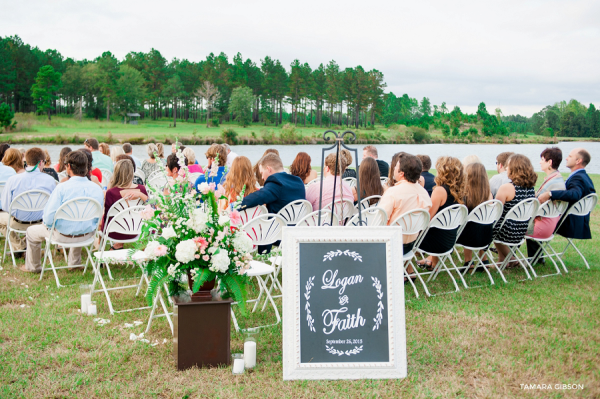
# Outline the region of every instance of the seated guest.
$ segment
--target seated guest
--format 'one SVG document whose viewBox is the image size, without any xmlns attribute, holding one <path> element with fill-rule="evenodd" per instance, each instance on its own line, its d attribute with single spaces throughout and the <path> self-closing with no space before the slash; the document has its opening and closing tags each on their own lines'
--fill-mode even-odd
<svg viewBox="0 0 600 399">
<path fill-rule="evenodd" d="M 122 145 L 123 152 L 124 154 L 130 156 L 133 161 L 134 161 L 136 168 L 141 168 L 141 162 L 138 158 L 133 155 L 133 148 L 131 144 L 130 143 L 126 143 Z"/>
<path fill-rule="evenodd" d="M 93 138 L 90 138 L 85 140 L 84 144 L 87 149 L 92 153 L 93 161 L 93 168 L 106 169 L 112 172 L 113 170 L 113 163 L 112 159 L 108 156 L 104 154 L 99 151 L 99 144 L 97 139 Z"/>
<path fill-rule="evenodd" d="M 26 234 L 27 248 L 25 263 L 21 270 L 28 272 L 41 272 L 41 265 L 42 243 L 49 237 L 56 213 L 60 206 L 69 200 L 82 197 L 92 198 L 102 205 L 104 201 L 104 192 L 98 185 L 92 182 L 86 177 L 88 166 L 87 155 L 82 151 L 74 151 L 67 156 L 67 173 L 70 178 L 64 183 L 58 185 L 51 195 L 45 207 L 43 214 L 43 224 L 29 227 Z M 93 236 L 99 223 L 98 219 L 82 222 L 67 221 L 61 219 L 56 222 L 54 239 L 67 243 L 74 243 L 88 240 Z M 73 266 L 81 264 L 81 248 L 72 248 L 68 256 L 68 265 Z M 42 175 L 47 179 L 52 180 L 48 175 Z"/>
<path fill-rule="evenodd" d="M 107 215 L 111 207 L 118 201 L 124 198 L 128 200 L 135 200 L 140 199 L 145 202 L 148 200 L 148 194 L 144 185 L 138 185 L 133 183 L 134 169 L 134 165 L 131 160 L 120 160 L 115 165 L 114 172 L 108 185 L 105 197 L 104 210 L 104 215 L 101 222 L 100 229 L 102 231 L 112 218 L 107 219 Z M 118 240 L 127 240 L 136 237 L 120 233 L 110 233 L 108 237 Z M 110 250 L 122 249 L 123 243 L 115 243 Z"/>
<path fill-rule="evenodd" d="M 300 177 L 305 184 L 317 178 L 317 172 L 311 168 L 311 157 L 305 152 L 299 152 L 290 167 L 290 172 L 292 175 Z"/>
<path fill-rule="evenodd" d="M 97 168 L 92 168 L 93 161 L 92 154 L 87 148 L 83 148 L 78 150 L 85 155 L 88 162 L 87 168 L 87 172 L 86 177 L 91 181 L 97 184 L 102 188 L 102 175 L 101 171 Z M 60 181 L 62 183 L 70 179 L 70 175 L 68 175 Z"/>
<path fill-rule="evenodd" d="M 257 183 L 255 178 L 250 160 L 244 156 L 237 156 L 234 161 L 223 185 L 225 192 L 225 196 L 227 196 L 227 200 L 219 200 L 220 210 L 226 209 L 228 206 L 236 201 L 238 196 L 244 191 L 244 197 L 251 194 L 257 190 Z"/>
<path fill-rule="evenodd" d="M 40 190 L 49 194 L 52 193 L 56 186 L 56 182 L 53 178 L 46 174 L 41 172 L 40 165 L 44 165 L 45 155 L 41 148 L 33 147 L 26 151 L 26 161 L 29 166 L 26 169 L 26 173 L 15 174 L 7 180 L 3 191 L 1 195 L 1 202 L 5 211 L 8 211 L 10 205 L 15 198 L 20 194 L 30 190 Z M 26 230 L 31 225 L 41 223 L 43 214 L 42 210 L 34 212 L 19 210 L 12 210 L 11 228 L 22 230 Z M 11 232 L 10 239 L 12 244 L 13 250 L 24 250 L 26 245 L 25 239 L 20 237 L 15 233 Z M 8 213 L 0 213 L 0 231 L 5 237 L 9 220 Z"/>
<path fill-rule="evenodd" d="M 166 160 L 164 154 L 164 145 L 161 143 L 157 143 L 156 145 L 158 152 L 158 158 L 163 164 L 163 166 L 166 162 Z M 186 148 L 184 146 L 180 145 L 180 148 L 182 149 Z"/>
<path fill-rule="evenodd" d="M 378 165 L 380 172 L 380 177 L 385 177 L 389 175 L 389 165 L 384 161 L 378 159 L 378 152 L 376 147 L 372 145 L 369 145 L 363 148 L 363 160 L 369 157 L 375 159 Z"/>
<path fill-rule="evenodd" d="M 23 158 L 19 149 L 9 148 L 5 153 L 2 159 L 2 164 L 13 169 L 16 174 L 23 173 L 25 172 Z M 9 173 L 11 172 L 6 172 Z M 2 180 L 5 181 L 7 180 Z"/>
<path fill-rule="evenodd" d="M 501 185 L 495 197 L 504 204 L 502 216 L 495 225 L 494 232 L 494 239 L 509 243 L 519 243 L 527 231 L 528 223 L 508 220 L 502 229 L 500 228 L 508 212 L 516 205 L 520 202 L 526 199 L 535 197 L 535 192 L 534 187 L 537 180 L 537 176 L 528 157 L 520 154 L 513 154 L 508 158 L 506 168 L 507 176 L 512 182 Z M 503 262 L 510 250 L 506 245 L 500 244 L 496 244 L 499 257 L 499 262 Z M 514 267 L 520 263 L 516 260 L 512 261 L 506 267 Z"/>
<path fill-rule="evenodd" d="M 344 161 L 343 168 L 342 179 L 349 177 L 357 178 L 357 169 L 351 168 L 349 167 L 352 166 L 353 158 L 350 151 L 343 148 L 340 151 L 346 155 L 342 158 Z"/>
<path fill-rule="evenodd" d="M 305 198 L 305 187 L 302 181 L 299 177 L 288 174 L 284 171 L 282 162 L 278 155 L 271 153 L 266 153 L 258 163 L 261 175 L 265 182 L 264 186 L 259 190 L 245 196 L 241 205 L 241 209 L 251 208 L 260 205 L 265 205 L 270 213 L 277 213 L 285 206 L 291 202 Z"/>
<path fill-rule="evenodd" d="M 45 159 L 43 167 L 40 165 L 42 172 L 47 174 L 54 178 L 57 182 L 59 181 L 58 174 L 55 169 L 51 166 L 51 157 L 48 151 L 46 150 L 42 150 L 44 151 Z"/>
<path fill-rule="evenodd" d="M 231 149 L 229 145 L 230 144 L 225 143 L 221 144 L 223 145 L 226 151 L 227 157 L 227 164 L 228 169 L 230 169 L 234 160 L 234 159 L 239 155 L 234 152 Z"/>
<path fill-rule="evenodd" d="M 387 189 L 382 196 L 378 206 L 384 209 L 388 216 L 387 225 L 391 225 L 398 217 L 407 212 L 417 209 L 422 209 L 429 210 L 432 204 L 431 199 L 423 187 L 418 182 L 422 169 L 422 165 L 420 161 L 416 156 L 406 153 L 398 154 L 397 161 L 393 170 L 395 185 Z M 413 235 L 403 234 L 403 252 L 406 253 L 412 250 L 415 241 L 418 235 L 413 233 Z M 409 264 L 407 271 L 409 274 L 415 272 Z"/>
<path fill-rule="evenodd" d="M 178 177 L 180 177 L 180 171 L 182 174 L 182 167 L 178 158 L 177 155 L 172 153 L 167 158 L 167 162 L 165 166 L 166 175 L 169 179 L 169 182 L 171 186 L 175 183 Z M 185 166 L 188 166 L 188 159 L 184 156 L 184 162 Z M 189 172 L 187 176 L 189 179 Z"/>
<path fill-rule="evenodd" d="M 1 162 L 3 158 L 5 153 L 10 147 L 11 146 L 7 143 L 1 143 L 0 146 L 0 162 Z"/>
<path fill-rule="evenodd" d="M 542 170 L 546 175 L 544 180 L 536 192 L 536 198 L 544 193 L 555 190 L 565 190 L 566 186 L 563 178 L 558 169 L 562 160 L 562 152 L 558 147 L 546 148 L 541 154 L 540 165 Z M 549 237 L 553 234 L 560 219 L 560 215 L 554 218 L 544 218 L 538 217 L 531 220 L 529 226 L 527 235 L 536 238 L 544 239 Z M 531 258 L 536 254 L 539 248 L 539 244 L 532 240 L 527 240 L 527 247 L 528 257 Z M 539 262 L 544 263 L 543 257 Z M 532 260 L 532 264 L 535 264 L 536 260 Z"/>
<path fill-rule="evenodd" d="M 408 154 L 404 152 L 399 152 L 394 154 L 392 158 L 391 165 L 388 176 L 388 180 L 386 184 L 383 184 L 384 193 L 388 188 L 395 186 L 397 182 L 395 179 L 395 169 L 398 163 L 400 158 L 403 154 Z"/>
<path fill-rule="evenodd" d="M 103 154 L 110 157 L 110 148 L 108 144 L 106 143 L 99 143 L 99 151 Z"/>
<path fill-rule="evenodd" d="M 467 207 L 469 213 L 478 206 L 483 203 L 493 199 L 490 189 L 486 170 L 483 164 L 479 163 L 472 163 L 466 166 L 465 171 L 464 203 Z M 459 244 L 472 247 L 481 247 L 485 246 L 491 242 L 493 237 L 493 225 L 484 225 L 472 222 L 468 222 L 462 232 L 457 241 Z M 472 250 L 464 249 L 465 266 L 471 262 L 472 258 Z M 489 264 L 488 260 L 482 259 L 485 264 Z"/>
<path fill-rule="evenodd" d="M 480 159 L 477 155 L 474 154 L 466 156 L 462 161 L 462 164 L 465 169 L 469 164 L 476 163 L 482 163 Z"/>
<path fill-rule="evenodd" d="M 66 167 L 65 162 L 66 164 L 66 159 L 67 155 L 73 150 L 69 147 L 64 147 L 61 151 L 59 155 L 59 159 L 57 164 L 54 165 L 54 168 L 58 174 L 65 171 Z"/>
<path fill-rule="evenodd" d="M 172 143 L 171 148 L 171 152 L 172 154 L 176 154 L 177 150 L 183 151 L 184 149 L 185 151 L 186 146 L 176 141 L 175 143 Z"/>
<path fill-rule="evenodd" d="M 144 185 L 144 182 L 139 176 L 135 175 L 136 169 L 137 168 L 134 160 L 131 156 L 124 154 L 117 156 L 116 160 L 118 161 L 116 162 L 123 160 L 127 160 L 131 162 L 133 166 L 134 170 L 133 184 L 137 185 Z"/>
<path fill-rule="evenodd" d="M 253 167 L 253 172 L 254 170 L 255 177 L 260 187 L 264 186 L 264 182 L 262 178 L 262 175 L 259 169 L 259 162 L 257 162 Z M 279 154 L 278 150 L 274 149 L 268 149 L 264 152 L 263 157 L 269 153 L 273 153 L 279 156 Z"/>
<path fill-rule="evenodd" d="M 147 183 L 148 178 L 155 172 L 161 169 L 160 159 L 157 163 L 158 152 L 158 148 L 156 144 L 151 143 L 147 145 L 147 152 L 149 157 L 142 162 L 141 166 L 141 170 L 144 174 Z"/>
<path fill-rule="evenodd" d="M 463 203 L 464 180 L 463 165 L 459 159 L 451 156 L 443 156 L 438 158 L 436 165 L 437 175 L 435 179 L 436 186 L 433 190 L 431 198 L 432 205 L 429 209 L 430 219 L 433 219 L 436 214 L 451 206 Z M 436 228 L 432 228 L 427 233 L 419 247 L 419 249 L 426 253 L 433 252 L 445 252 L 455 244 L 458 230 L 452 232 Z M 429 269 L 434 269 L 439 259 L 435 256 L 429 256 L 428 258 L 418 262 L 419 265 Z"/>
<path fill-rule="evenodd" d="M 489 181 L 490 183 L 490 188 L 493 196 L 496 198 L 497 191 L 499 190 L 500 186 L 511 182 L 507 174 L 506 166 L 509 157 L 515 153 L 511 152 L 504 152 L 499 154 L 496 158 L 496 166 L 498 174 L 491 177 Z"/>
<path fill-rule="evenodd" d="M 113 164 L 117 162 L 116 161 L 117 156 L 125 154 L 122 148 L 117 146 L 113 146 L 110 151 L 110 156 L 113 163 Z"/>
<path fill-rule="evenodd" d="M 336 154 L 331 152 L 325 159 L 325 165 L 323 171 L 323 185 L 322 200 L 320 204 L 319 202 L 321 195 L 321 184 L 312 184 L 306 188 L 306 199 L 312 204 L 313 212 L 331 205 L 333 201 L 346 199 L 352 201 L 354 197 L 351 189 L 349 185 L 341 179 L 344 164 L 348 165 L 347 158 L 347 154 L 340 152 L 340 156 L 338 162 L 338 168 L 337 172 L 335 171 L 336 163 Z M 334 183 L 335 185 L 335 194 L 334 191 Z"/>
<path fill-rule="evenodd" d="M 226 174 L 227 174 L 225 166 L 227 161 L 227 156 L 225 148 L 219 144 L 213 144 L 207 151 L 205 155 L 208 161 L 207 169 L 204 174 L 198 177 L 194 185 L 197 190 L 199 185 L 204 182 L 209 183 L 215 183 L 216 185 L 223 184 Z"/>
<path fill-rule="evenodd" d="M 560 201 L 567 201 L 570 206 L 589 194 L 596 192 L 592 181 L 584 169 L 592 159 L 588 151 L 582 148 L 576 148 L 571 151 L 566 159 L 566 166 L 572 171 L 566 182 L 566 190 L 552 190 L 542 194 L 538 198 L 539 202 L 544 202 L 550 199 Z M 589 223 L 589 215 L 585 216 L 579 216 L 569 215 L 556 232 L 564 237 L 574 239 L 592 239 Z"/>
<path fill-rule="evenodd" d="M 424 187 L 427 192 L 431 197 L 435 184 L 434 180 L 435 176 L 431 173 L 429 171 L 431 167 L 431 158 L 427 155 L 416 155 L 420 159 L 423 166 L 423 171 L 420 173 L 424 180 Z"/>
<path fill-rule="evenodd" d="M 188 169 L 189 173 L 204 173 L 204 172 L 201 166 L 196 163 L 196 159 L 194 151 L 189 147 L 186 147 L 182 152 L 188 161 Z"/>
<path fill-rule="evenodd" d="M 0 162 L 0 182 L 5 183 L 11 177 L 17 174 L 15 167 L 10 166 L 4 164 L 4 162 Z M 23 168 L 23 163 L 20 154 L 17 150 L 13 149 L 12 153 L 16 154 L 16 158 L 10 155 L 6 157 L 4 152 L 2 152 L 2 161 L 6 159 L 10 164 L 20 163 L 20 170 L 24 169 Z M 1 199 L 0 197 L 0 209 L 3 209 Z M 6 211 L 8 210 L 8 206 L 5 210 Z M 8 147 L 7 150 L 11 150 Z"/>
<path fill-rule="evenodd" d="M 381 183 L 378 165 L 373 158 L 367 158 L 362 161 L 359 171 L 359 182 L 361 194 L 361 201 L 368 197 L 377 195 L 381 196 L 383 193 L 383 187 Z M 352 189 L 354 201 L 356 204 L 358 200 L 358 193 L 355 185 Z M 369 201 L 369 205 L 373 205 L 378 202 L 378 199 L 374 198 Z"/>
</svg>

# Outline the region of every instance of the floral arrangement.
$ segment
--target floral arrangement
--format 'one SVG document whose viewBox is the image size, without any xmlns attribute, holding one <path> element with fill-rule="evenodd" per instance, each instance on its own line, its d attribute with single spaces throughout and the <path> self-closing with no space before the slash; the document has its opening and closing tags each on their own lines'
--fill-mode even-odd
<svg viewBox="0 0 600 399">
<path fill-rule="evenodd" d="M 142 213 L 143 222 L 142 233 L 136 250 L 143 250 L 148 260 L 143 267 L 150 278 L 147 300 L 151 303 L 161 285 L 166 283 L 170 296 L 177 296 L 187 291 L 186 285 L 190 286 L 193 292 L 197 292 L 206 283 L 217 279 L 222 298 L 232 297 L 240 304 L 240 309 L 244 314 L 248 279 L 244 272 L 249 269 L 252 258 L 253 243 L 241 227 L 242 221 L 239 213 L 235 209 L 236 204 L 225 211 L 219 211 L 217 200 L 225 199 L 223 186 L 212 183 L 201 183 L 196 191 L 193 183 L 188 180 L 189 173 L 182 153 L 178 150 L 176 154 L 179 160 L 179 175 L 163 191 L 150 187 L 153 194 L 151 202 Z M 217 172 L 216 167 L 206 171 L 206 177 L 215 176 Z M 241 201 L 243 191 L 237 200 Z"/>
</svg>

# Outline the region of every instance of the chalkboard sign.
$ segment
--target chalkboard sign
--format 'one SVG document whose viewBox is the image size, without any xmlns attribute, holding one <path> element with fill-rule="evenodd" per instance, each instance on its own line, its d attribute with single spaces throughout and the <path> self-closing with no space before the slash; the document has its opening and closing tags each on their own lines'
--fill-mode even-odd
<svg viewBox="0 0 600 399">
<path fill-rule="evenodd" d="M 406 361 L 401 229 L 392 227 L 284 227 L 283 239 L 284 251 L 284 288 L 284 379 L 343 379 L 366 378 L 402 378 L 406 376 Z"/>
</svg>

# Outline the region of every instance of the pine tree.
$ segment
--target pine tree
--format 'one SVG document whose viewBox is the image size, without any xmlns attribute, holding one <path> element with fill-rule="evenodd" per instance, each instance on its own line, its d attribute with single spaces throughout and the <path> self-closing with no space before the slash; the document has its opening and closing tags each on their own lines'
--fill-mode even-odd
<svg viewBox="0 0 600 399">
<path fill-rule="evenodd" d="M 51 111 L 55 109 L 54 105 L 54 101 L 57 97 L 57 93 L 61 86 L 61 74 L 55 71 L 51 65 L 45 65 L 38 72 L 35 82 L 31 87 L 32 97 L 39 112 L 46 112 L 49 120 L 51 120 Z"/>
</svg>

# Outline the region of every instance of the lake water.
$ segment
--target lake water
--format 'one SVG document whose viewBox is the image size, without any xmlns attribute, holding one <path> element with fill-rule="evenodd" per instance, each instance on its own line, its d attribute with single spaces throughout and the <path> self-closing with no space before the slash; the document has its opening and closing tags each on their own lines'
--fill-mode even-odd
<svg viewBox="0 0 600 399">
<path fill-rule="evenodd" d="M 541 152 L 550 145 L 537 144 L 388 144 L 377 145 L 379 158 L 389 163 L 394 153 L 404 151 L 413 154 L 425 154 L 431 156 L 433 168 L 438 157 L 446 155 L 454 156 L 462 160 L 466 156 L 474 154 L 480 158 L 487 170 L 496 170 L 495 159 L 498 154 L 505 151 L 511 151 L 523 154 L 530 158 L 536 171 L 541 171 L 539 161 Z M 312 157 L 312 166 L 320 166 L 322 145 L 241 145 L 232 147 L 233 151 L 240 155 L 245 155 L 254 163 L 259 160 L 267 148 L 277 148 L 283 161 L 284 165 L 290 165 L 299 152 L 306 152 Z M 561 142 L 557 145 L 563 152 L 563 161 L 560 168 L 561 172 L 568 172 L 564 159 L 573 148 L 582 147 L 586 148 L 592 156 L 592 161 L 586 168 L 589 173 L 600 173 L 600 159 L 596 158 L 600 152 L 600 142 Z M 199 162 L 203 165 L 207 162 L 204 155 L 209 146 L 203 145 L 188 146 L 193 149 Z M 51 155 L 53 164 L 58 161 L 59 154 L 64 145 L 42 145 Z M 134 145 L 134 155 L 140 159 L 148 158 L 146 145 Z M 360 162 L 364 145 L 359 145 L 351 148 L 357 148 Z M 67 145 L 73 149 L 84 147 L 79 145 Z M 24 148 L 29 148 L 37 145 L 23 145 Z M 170 146 L 166 147 L 170 152 Z"/>
</svg>

